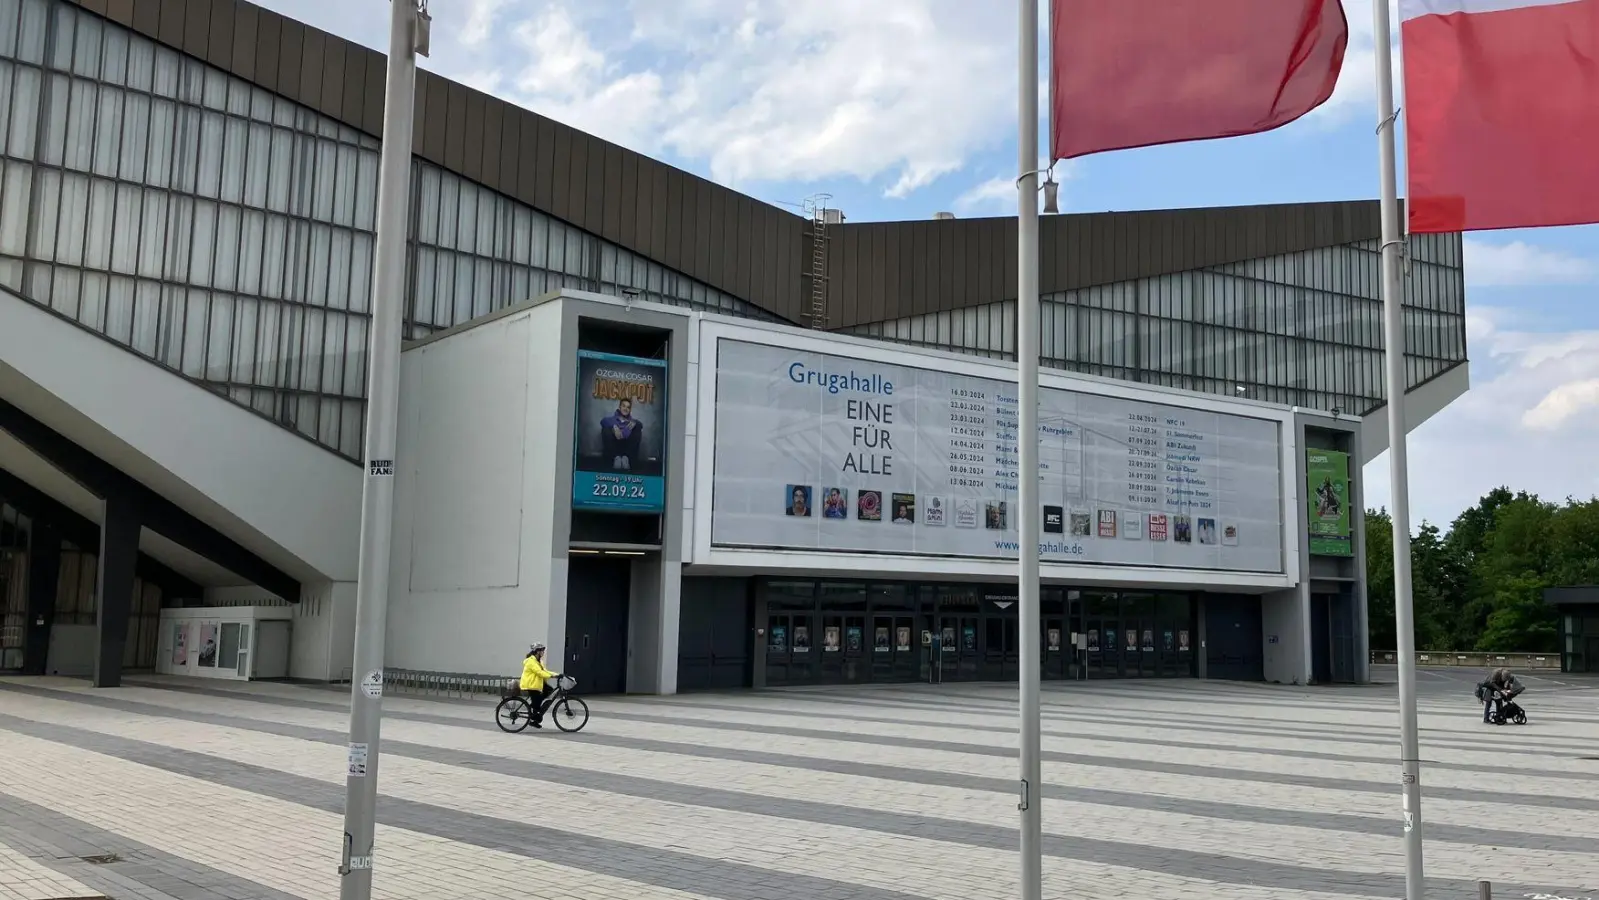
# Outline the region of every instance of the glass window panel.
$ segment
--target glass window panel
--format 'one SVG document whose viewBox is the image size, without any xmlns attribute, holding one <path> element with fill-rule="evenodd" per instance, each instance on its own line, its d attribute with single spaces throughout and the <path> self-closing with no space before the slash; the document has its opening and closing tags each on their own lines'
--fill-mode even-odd
<svg viewBox="0 0 1599 900">
<path fill-rule="evenodd" d="M 89 186 L 90 193 L 87 217 L 79 223 L 86 234 L 84 241 L 84 264 L 89 268 L 103 271 L 110 268 L 111 236 L 115 221 L 116 187 L 113 182 L 99 179 L 91 179 Z"/>
<path fill-rule="evenodd" d="M 313 305 L 322 306 L 327 305 L 329 262 L 332 236 L 330 227 L 322 224 L 313 224 L 310 228 L 308 255 L 304 266 L 307 286 L 305 300 Z"/>
<path fill-rule="evenodd" d="M 22 3 L 12 0 L 6 0 L 0 3 L 0 55 L 8 58 L 15 56 L 19 21 Z"/>
<path fill-rule="evenodd" d="M 197 157 L 192 168 L 195 172 L 194 191 L 204 197 L 217 197 L 220 189 L 225 131 L 225 120 L 221 113 L 206 111 L 191 114 L 191 120 L 198 120 Z"/>
<path fill-rule="evenodd" d="M 324 140 L 316 140 L 314 144 L 314 159 L 310 182 L 307 186 L 311 201 L 309 205 L 310 216 L 316 220 L 326 222 L 332 220 L 334 205 L 334 193 L 332 180 L 336 172 L 337 164 L 337 144 Z"/>
<path fill-rule="evenodd" d="M 95 84 L 72 79 L 68 104 L 66 143 L 60 159 L 67 168 L 88 172 L 92 167 L 95 144 L 95 134 L 96 112 L 98 108 L 98 89 Z"/>
<path fill-rule="evenodd" d="M 17 67 L 13 74 L 12 114 L 10 120 L 7 142 L 9 154 L 16 158 L 31 159 L 35 156 L 35 139 L 38 107 L 41 102 L 42 76 L 38 70 L 25 67 Z"/>
<path fill-rule="evenodd" d="M 169 215 L 166 246 L 163 255 L 163 277 L 170 281 L 187 281 L 196 213 L 196 199 L 182 195 L 172 195 L 169 199 Z"/>
<path fill-rule="evenodd" d="M 265 209 L 273 159 L 273 131 L 269 126 L 251 121 L 247 125 L 248 133 L 247 144 L 241 164 L 243 168 L 243 183 L 242 201 L 245 205 Z"/>
<path fill-rule="evenodd" d="M 265 238 L 263 246 L 261 295 L 268 297 L 280 298 L 284 296 L 284 288 L 289 230 L 288 220 L 278 216 L 271 216 L 266 219 Z"/>
<path fill-rule="evenodd" d="M 369 151 L 359 152 L 355 196 L 355 213 L 354 226 L 369 231 L 375 230 L 375 213 L 379 159 L 378 155 Z M 421 192 L 426 197 L 427 190 Z"/>
<path fill-rule="evenodd" d="M 0 253 L 20 257 L 25 254 L 26 248 L 28 210 L 33 183 L 31 166 L 13 162 L 3 163 L 4 180 L 0 190 Z"/>
<path fill-rule="evenodd" d="M 24 2 L 21 7 L 17 43 L 17 55 L 21 60 L 38 63 L 44 60 L 46 25 L 48 6 L 43 2 Z"/>
<path fill-rule="evenodd" d="M 54 25 L 55 30 L 52 42 L 46 48 L 46 58 L 51 67 L 65 71 L 70 68 L 77 21 L 80 17 L 71 6 L 58 5 L 59 13 L 55 18 Z"/>
<path fill-rule="evenodd" d="M 463 181 L 458 221 L 456 248 L 469 253 L 490 253 L 492 246 L 492 235 L 488 228 L 483 227 L 482 214 L 484 208 L 492 205 L 487 193 L 472 185 Z"/>
<path fill-rule="evenodd" d="M 344 343 L 347 338 L 348 323 L 351 317 L 340 312 L 329 312 L 323 333 L 322 354 L 326 358 L 321 370 L 321 381 L 318 390 L 328 394 L 341 394 L 346 390 L 343 380 L 346 376 L 343 360 L 345 353 Z M 336 432 L 332 437 L 324 440 L 336 440 Z"/>
<path fill-rule="evenodd" d="M 169 197 L 164 191 L 145 189 L 143 199 L 141 213 L 140 239 L 138 254 L 137 274 L 149 278 L 160 278 L 163 274 L 163 253 L 166 241 Z"/>
<path fill-rule="evenodd" d="M 300 329 L 294 336 L 294 355 L 297 360 L 296 385 L 305 390 L 314 390 L 321 384 L 323 359 L 321 351 L 324 341 L 323 331 L 326 315 L 322 309 L 303 309 L 299 323 Z"/>
<path fill-rule="evenodd" d="M 331 308 L 340 309 L 347 308 L 350 277 L 351 233 L 343 229 L 333 229 L 330 238 L 330 247 L 327 265 L 327 283 L 325 305 Z"/>
<path fill-rule="evenodd" d="M 287 212 L 289 208 L 291 184 L 296 180 L 297 174 L 295 166 L 295 140 L 293 132 L 273 128 L 267 178 L 266 207 L 277 212 Z"/>
<path fill-rule="evenodd" d="M 356 232 L 351 237 L 352 257 L 350 267 L 349 309 L 358 312 L 368 312 L 370 308 L 370 281 L 373 269 L 373 236 Z"/>
<path fill-rule="evenodd" d="M 355 148 L 347 146 L 339 146 L 335 148 L 337 163 L 332 182 L 329 186 L 334 198 L 332 210 L 332 221 L 337 224 L 347 226 L 353 224 L 355 213 L 355 197 L 357 186 L 358 152 Z"/>
<path fill-rule="evenodd" d="M 123 91 L 101 86 L 98 97 L 97 121 L 93 133 L 92 158 L 90 168 L 97 174 L 114 177 L 118 173 L 120 148 L 122 132 Z"/>
<path fill-rule="evenodd" d="M 441 247 L 456 248 L 458 239 L 458 214 L 461 202 L 461 182 L 452 176 L 446 174 L 441 177 L 439 203 L 438 242 Z"/>
<path fill-rule="evenodd" d="M 216 292 L 210 296 L 208 326 L 204 366 L 201 376 L 205 382 L 225 381 L 229 372 L 234 332 L 234 318 L 238 303 L 232 295 Z"/>
<path fill-rule="evenodd" d="M 448 324 L 453 325 L 464 323 L 472 318 L 476 294 L 474 283 L 479 260 L 466 256 L 456 256 L 454 270 L 453 307 Z"/>
<path fill-rule="evenodd" d="M 261 291 L 263 246 L 266 238 L 266 215 L 256 210 L 246 209 L 242 215 L 238 257 L 238 291 L 255 295 Z"/>
<path fill-rule="evenodd" d="M 155 99 L 151 103 L 149 125 L 149 139 L 145 157 L 146 161 L 144 181 L 149 185 L 164 187 L 171 183 L 173 142 L 177 120 L 177 106 L 170 101 L 163 99 Z"/>
<path fill-rule="evenodd" d="M 216 204 L 208 200 L 185 201 L 185 205 L 193 205 L 193 220 L 187 228 L 185 245 L 176 246 L 173 253 L 189 255 L 189 281 L 195 285 L 211 286 L 211 258 L 216 251 Z"/>
<path fill-rule="evenodd" d="M 239 244 L 242 210 L 230 205 L 219 205 L 217 212 L 214 265 L 212 285 L 224 290 L 231 291 L 236 290 L 239 258 Z"/>
<path fill-rule="evenodd" d="M 224 119 L 223 151 L 220 158 L 220 184 L 218 196 L 228 202 L 237 203 L 242 200 L 250 124 L 237 118 Z"/>
<path fill-rule="evenodd" d="M 38 193 L 38 214 L 33 224 L 32 233 L 33 256 L 49 261 L 56 258 L 57 232 L 63 189 L 61 173 L 53 170 L 39 170 L 36 189 Z"/>
<path fill-rule="evenodd" d="M 98 80 L 101 76 L 101 65 L 104 58 L 103 47 L 103 35 L 106 30 L 103 26 L 101 20 L 94 16 L 75 16 L 77 21 L 71 70 L 76 74 Z"/>
</svg>

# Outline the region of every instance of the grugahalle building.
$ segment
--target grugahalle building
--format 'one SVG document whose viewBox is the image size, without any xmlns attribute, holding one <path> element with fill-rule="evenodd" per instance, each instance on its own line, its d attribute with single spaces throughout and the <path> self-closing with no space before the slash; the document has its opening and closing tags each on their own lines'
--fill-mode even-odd
<svg viewBox="0 0 1599 900">
<path fill-rule="evenodd" d="M 382 55 L 239 0 L 0 0 L 0 670 L 87 675 L 114 686 L 124 669 L 328 680 L 350 678 L 374 219 L 384 75 Z M 723 473 L 693 433 L 714 430 L 728 341 L 811 352 L 801 366 L 854 363 L 999 381 L 1015 355 L 1015 220 L 1003 218 L 853 223 L 830 211 L 801 217 L 426 72 L 418 75 L 405 304 L 409 403 L 469 407 L 488 374 L 436 362 L 484 328 L 551 315 L 558 363 L 533 395 L 573 390 L 579 351 L 659 361 L 667 374 L 662 508 L 652 513 L 581 508 L 566 497 L 534 550 L 560 560 L 534 583 L 490 584 L 507 610 L 539 610 L 508 630 L 471 618 L 473 598 L 438 582 L 431 612 L 522 643 L 543 636 L 594 685 L 649 691 L 717 685 L 1014 677 L 1015 614 L 1001 568 L 959 550 L 840 548 L 745 547 L 712 538 Z M 1291 681 L 1361 680 L 1365 621 L 1359 466 L 1386 447 L 1376 203 L 1358 202 L 1051 216 L 1042 221 L 1043 365 L 1072 404 L 1147 403 L 1276 422 L 1281 539 L 1277 572 L 1254 581 L 1089 560 L 1046 564 L 1046 612 L 1062 652 L 1049 677 L 1221 676 Z M 1438 412 L 1468 387 L 1460 236 L 1410 237 L 1404 300 L 1409 427 Z M 401 471 L 413 522 L 395 544 L 406 598 L 425 594 L 419 560 L 460 542 L 478 486 Z M 429 646 L 398 596 L 389 662 L 396 670 L 478 672 L 455 662 L 509 652 L 465 631 Z M 1307 452 L 1347 455 L 1334 551 L 1312 551 Z M 913 498 L 923 527 L 933 489 L 884 483 L 883 490 L 806 473 L 777 474 L 776 497 L 805 486 L 818 505 L 840 486 L 858 524 L 862 493 Z M 577 440 L 570 399 L 527 416 Z M 572 585 L 610 598 L 606 615 L 567 601 Z M 794 658 L 802 627 L 809 645 L 835 662 L 801 666 Z M 572 661 L 606 633 L 611 650 Z M 1075 526 L 1069 495 L 1054 514 Z M 554 463 L 528 479 L 571 474 Z"/>
</svg>

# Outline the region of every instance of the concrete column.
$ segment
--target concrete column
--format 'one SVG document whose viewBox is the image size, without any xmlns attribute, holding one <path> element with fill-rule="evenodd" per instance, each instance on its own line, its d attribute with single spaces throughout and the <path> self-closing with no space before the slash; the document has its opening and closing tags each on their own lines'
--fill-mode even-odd
<svg viewBox="0 0 1599 900">
<path fill-rule="evenodd" d="M 1204 593 L 1195 596 L 1196 612 L 1196 632 L 1191 642 L 1191 652 L 1196 654 L 1196 661 L 1195 674 L 1197 678 L 1204 679 L 1208 677 L 1208 649 L 1206 619 L 1206 599 Z"/>
<path fill-rule="evenodd" d="M 121 683 L 122 668 L 133 596 L 141 521 L 137 506 L 125 496 L 112 496 L 105 499 L 98 565 L 97 590 L 97 646 L 93 685 L 100 688 L 118 687 Z"/>
<path fill-rule="evenodd" d="M 34 518 L 29 544 L 27 583 L 28 592 L 23 655 L 23 673 L 29 675 L 42 675 L 46 673 L 47 659 L 56 598 L 59 585 L 61 553 L 61 537 L 53 524 Z"/>
</svg>

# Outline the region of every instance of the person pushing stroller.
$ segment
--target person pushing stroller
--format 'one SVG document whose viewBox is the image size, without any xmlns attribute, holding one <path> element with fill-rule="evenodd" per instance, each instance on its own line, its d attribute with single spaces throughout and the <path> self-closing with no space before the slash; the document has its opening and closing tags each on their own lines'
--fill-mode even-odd
<svg viewBox="0 0 1599 900">
<path fill-rule="evenodd" d="M 1520 714 L 1524 716 L 1514 699 L 1523 692 L 1525 688 L 1516 676 L 1507 668 L 1501 667 L 1492 672 L 1486 680 L 1477 685 L 1477 698 L 1484 703 L 1483 722 L 1487 724 L 1502 724 L 1510 717 Z"/>
</svg>

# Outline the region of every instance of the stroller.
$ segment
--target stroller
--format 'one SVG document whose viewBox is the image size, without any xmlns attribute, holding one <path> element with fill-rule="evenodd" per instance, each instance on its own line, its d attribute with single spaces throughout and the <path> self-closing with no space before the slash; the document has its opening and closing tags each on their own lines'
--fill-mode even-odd
<svg viewBox="0 0 1599 900">
<path fill-rule="evenodd" d="M 1523 726 L 1528 722 L 1525 711 L 1514 699 L 1518 692 L 1512 692 L 1495 689 L 1490 683 L 1485 681 L 1477 686 L 1476 696 L 1482 703 L 1493 702 L 1495 707 L 1489 714 L 1489 721 L 1496 725 L 1514 724 Z"/>
</svg>

